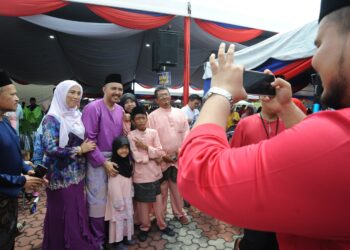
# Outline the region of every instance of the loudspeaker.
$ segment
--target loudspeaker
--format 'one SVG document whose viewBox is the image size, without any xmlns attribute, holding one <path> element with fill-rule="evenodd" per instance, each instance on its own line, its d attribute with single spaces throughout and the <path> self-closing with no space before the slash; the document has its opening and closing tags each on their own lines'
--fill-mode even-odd
<svg viewBox="0 0 350 250">
<path fill-rule="evenodd" d="M 177 66 L 178 57 L 179 37 L 177 31 L 165 30 L 161 30 L 157 32 L 156 40 L 152 44 L 152 71 L 159 71 L 162 66 Z"/>
</svg>

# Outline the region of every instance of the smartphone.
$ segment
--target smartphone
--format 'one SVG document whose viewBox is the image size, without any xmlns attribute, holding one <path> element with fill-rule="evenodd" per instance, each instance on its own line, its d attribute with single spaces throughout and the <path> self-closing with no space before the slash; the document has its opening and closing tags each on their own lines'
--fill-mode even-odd
<svg viewBox="0 0 350 250">
<path fill-rule="evenodd" d="M 43 178 L 46 174 L 48 169 L 44 166 L 39 164 L 35 167 L 34 172 L 35 172 L 34 176 L 39 178 Z"/>
<path fill-rule="evenodd" d="M 272 75 L 261 73 L 262 72 L 252 71 L 247 70 L 243 72 L 243 85 L 245 89 L 248 94 L 262 95 L 273 96 L 275 95 L 275 88 L 271 86 L 271 82 L 275 81 L 275 77 Z"/>
</svg>

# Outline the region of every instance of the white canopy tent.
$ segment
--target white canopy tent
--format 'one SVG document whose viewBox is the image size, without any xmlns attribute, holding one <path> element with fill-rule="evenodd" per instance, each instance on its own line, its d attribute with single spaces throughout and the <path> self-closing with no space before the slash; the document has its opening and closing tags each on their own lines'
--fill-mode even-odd
<svg viewBox="0 0 350 250">
<path fill-rule="evenodd" d="M 318 25 L 316 21 L 309 22 L 310 23 L 291 31 L 275 35 L 261 42 L 236 52 L 234 57 L 235 63 L 243 65 L 247 69 L 252 69 L 257 67 L 265 62 L 270 58 L 272 58 L 284 61 L 294 60 L 311 57 L 315 53 L 316 49 L 314 42 L 316 35 Z M 205 71 L 203 77 L 203 79 L 211 78 L 212 74 L 209 62 L 205 63 Z"/>
<path fill-rule="evenodd" d="M 294 29 L 306 23 L 318 19 L 320 0 L 310 0 L 306 1 L 302 0 L 287 1 L 273 0 L 266 0 L 262 1 L 256 0 L 218 0 L 214 1 L 192 0 L 152 0 L 152 4 L 147 0 L 135 0 L 131 1 L 125 0 L 67 0 L 73 2 L 85 3 L 138 10 L 150 11 L 155 12 L 183 16 L 189 16 L 200 19 L 232 24 L 277 32 L 282 32 Z"/>
<path fill-rule="evenodd" d="M 141 84 L 135 83 L 134 84 L 134 93 L 137 95 L 154 95 L 154 92 L 156 88 L 145 88 L 140 85 Z M 168 88 L 171 95 L 172 96 L 177 96 L 182 97 L 183 95 L 183 87 L 179 87 L 181 88 Z M 192 94 L 196 94 L 202 97 L 204 92 L 203 90 L 197 90 L 191 87 L 190 86 L 189 92 L 190 96 Z"/>
<path fill-rule="evenodd" d="M 19 18 L 0 16 L 0 30 L 5 34 L 9 34 L 0 40 L 0 67 L 11 73 L 11 77 L 19 82 L 39 84 L 56 84 L 64 79 L 73 78 L 85 84 L 87 88 L 94 87 L 99 90 L 106 75 L 112 72 L 121 73 L 124 81 L 128 82 L 136 80 L 147 85 L 155 85 L 156 73 L 151 69 L 152 49 L 148 46 L 153 40 L 155 30 L 142 31 L 124 28 L 101 19 L 90 11 L 86 9 L 85 4 L 92 4 L 177 15 L 179 16 L 169 22 L 173 30 L 179 32 L 180 36 L 178 66 L 171 68 L 173 82 L 180 85 L 183 81 L 183 43 L 181 39 L 183 35 L 183 16 L 226 23 L 269 31 L 280 32 L 294 28 L 311 20 L 317 19 L 319 4 L 320 0 L 312 0 L 306 1 L 296 0 L 291 2 L 272 0 L 259 1 L 255 0 L 238 1 L 232 0 L 205 1 L 199 0 L 153 0 L 151 4 L 149 0 L 65 0 L 71 3 L 67 7 L 46 14 Z M 195 86 L 202 87 L 203 65 L 212 51 L 216 50 L 221 40 L 212 36 L 204 31 L 192 20 L 191 27 L 191 40 L 190 83 Z M 244 49 L 246 45 L 236 44 L 237 50 Z"/>
</svg>

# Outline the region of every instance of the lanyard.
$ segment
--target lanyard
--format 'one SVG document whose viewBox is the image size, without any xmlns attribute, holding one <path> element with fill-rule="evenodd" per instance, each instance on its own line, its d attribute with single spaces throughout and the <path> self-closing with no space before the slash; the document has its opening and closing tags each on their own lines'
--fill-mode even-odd
<svg viewBox="0 0 350 250">
<path fill-rule="evenodd" d="M 265 131 L 267 138 L 268 140 L 270 137 L 266 127 L 265 123 L 262 117 L 261 112 L 259 115 Z M 277 118 L 276 128 L 275 131 L 275 135 L 277 135 L 278 131 L 279 123 L 279 119 Z"/>
</svg>

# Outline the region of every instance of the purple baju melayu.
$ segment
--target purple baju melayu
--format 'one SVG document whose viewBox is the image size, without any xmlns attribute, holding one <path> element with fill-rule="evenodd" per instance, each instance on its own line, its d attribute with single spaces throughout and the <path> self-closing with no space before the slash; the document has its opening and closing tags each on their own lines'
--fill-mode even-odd
<svg viewBox="0 0 350 250">
<path fill-rule="evenodd" d="M 88 154 L 88 163 L 86 183 L 87 187 L 87 198 L 89 206 L 89 212 L 91 227 L 100 244 L 103 244 L 105 240 L 105 224 L 104 219 L 106 203 L 107 187 L 107 177 L 103 165 L 104 162 L 109 159 L 111 152 L 113 139 L 123 134 L 123 110 L 121 106 L 115 104 L 112 110 L 108 109 L 102 98 L 88 104 L 83 111 L 82 120 L 85 127 L 85 137 L 95 142 L 97 146 L 96 149 Z"/>
</svg>

